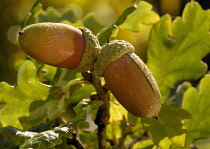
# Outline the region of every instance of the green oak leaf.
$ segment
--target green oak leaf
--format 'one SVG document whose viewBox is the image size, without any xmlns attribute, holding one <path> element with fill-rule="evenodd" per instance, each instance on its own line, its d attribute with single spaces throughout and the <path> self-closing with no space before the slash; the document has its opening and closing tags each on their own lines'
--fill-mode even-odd
<svg viewBox="0 0 210 149">
<path fill-rule="evenodd" d="M 18 74 L 17 83 L 15 86 L 11 86 L 5 82 L 1 82 L 0 85 L 0 120 L 3 126 L 3 127 L 8 126 L 13 126 L 18 128 L 22 128 L 19 118 L 25 116 L 23 117 L 28 117 L 30 114 L 30 109 L 36 113 L 37 112 L 40 114 L 32 115 L 35 117 L 29 117 L 31 123 L 37 124 L 38 120 L 39 118 L 39 120 L 43 118 L 45 114 L 42 109 L 43 105 L 43 104 L 47 98 L 50 88 L 50 87 L 45 85 L 41 83 L 36 80 L 36 73 L 35 68 L 32 62 L 28 61 L 27 61 L 21 65 L 18 71 Z M 30 105 L 34 102 L 39 103 L 36 105 L 34 105 L 36 104 Z"/>
<path fill-rule="evenodd" d="M 92 85 L 84 84 L 80 86 L 79 85 L 74 87 L 76 88 L 75 92 L 71 95 L 71 103 L 77 104 L 78 103 L 83 99 L 86 99 L 90 97 L 90 94 L 95 92 L 95 89 Z"/>
<path fill-rule="evenodd" d="M 2 123 L 3 127 L 10 126 L 27 129 L 32 126 L 39 124 L 47 114 L 48 120 L 53 120 L 58 117 L 71 101 L 73 93 L 79 89 L 81 85 L 85 81 L 78 79 L 74 80 L 76 74 L 65 71 L 59 72 L 60 68 L 55 76 L 54 83 L 56 84 L 53 86 L 48 86 L 37 81 L 36 72 L 35 67 L 32 62 L 27 61 L 21 65 L 18 72 L 17 85 L 11 86 L 4 82 L 0 82 L 0 122 Z"/>
<path fill-rule="evenodd" d="M 83 17 L 83 21 L 82 21 L 84 25 L 84 27 L 85 27 L 91 30 L 92 31 L 93 31 L 95 26 L 94 27 L 95 18 L 95 14 L 92 12 L 89 13 Z"/>
<path fill-rule="evenodd" d="M 61 137 L 67 137 L 71 139 L 72 138 L 72 134 L 69 132 L 69 128 L 65 127 L 56 127 L 52 130 L 49 130 L 38 133 L 32 136 L 23 143 L 20 147 L 20 149 L 26 149 L 30 148 L 37 149 L 47 148 L 51 148 L 57 145 L 62 143 L 62 141 Z M 23 133 L 24 135 L 24 132 Z"/>
<path fill-rule="evenodd" d="M 191 118 L 191 116 L 188 111 L 182 109 L 174 106 L 171 106 L 163 105 L 159 114 L 159 119 L 141 119 L 143 124 L 145 128 L 149 133 L 155 145 L 161 147 L 166 147 L 166 146 L 170 147 L 172 144 L 177 146 L 180 147 L 184 147 L 185 145 L 186 133 L 186 129 L 183 128 L 182 120 Z"/>
<path fill-rule="evenodd" d="M 97 149 L 98 147 L 98 142 L 97 144 L 98 138 L 97 133 L 98 131 L 97 130 L 92 132 L 84 131 L 80 132 L 80 138 L 82 142 L 83 143 L 85 148 L 90 149 Z M 93 143 L 94 142 L 96 143 Z"/>
<path fill-rule="evenodd" d="M 91 113 L 92 114 L 97 111 L 99 107 L 103 102 L 99 100 L 97 101 L 92 101 L 89 99 L 83 99 L 74 107 L 74 111 L 76 112 L 77 117 L 75 118 L 71 121 L 66 124 L 63 124 L 65 125 L 63 126 L 70 127 L 77 125 L 81 125 L 80 129 L 88 129 L 90 125 L 88 124 L 91 123 L 92 119 L 88 119 L 87 115 Z"/>
<path fill-rule="evenodd" d="M 123 132 L 126 130 L 122 130 L 120 126 L 122 121 L 115 121 L 111 122 L 111 123 L 107 125 L 106 130 L 106 136 L 108 140 L 113 140 L 117 145 L 117 140 L 123 137 L 122 134 L 123 136 Z"/>
<path fill-rule="evenodd" d="M 121 148 L 116 145 L 115 145 L 111 147 L 107 147 L 107 149 L 119 149 Z"/>
<path fill-rule="evenodd" d="M 72 7 L 73 6 L 67 6 L 61 11 L 60 16 L 61 14 L 60 19 L 61 20 L 66 20 L 72 23 L 76 23 L 79 19 L 79 17 L 77 13 L 76 13 Z"/>
<path fill-rule="evenodd" d="M 42 10 L 38 16 L 37 14 L 38 21 L 41 22 L 59 22 L 60 18 L 60 13 L 53 7 L 48 7 L 46 11 Z"/>
<path fill-rule="evenodd" d="M 29 15 L 25 17 L 25 18 L 22 25 L 24 27 L 31 24 L 43 22 L 56 22 L 56 23 L 60 22 L 73 25 L 74 26 L 83 26 L 83 25 L 78 16 L 72 8 L 73 7 L 67 6 L 60 12 L 56 9 L 53 7 L 48 7 L 46 10 L 46 11 L 42 9 L 42 6 L 38 3 L 37 2 L 33 8 L 32 7 L 31 13 L 27 14 Z"/>
<path fill-rule="evenodd" d="M 33 149 L 37 148 L 38 149 L 42 147 L 40 146 L 48 147 L 46 148 L 55 146 L 61 143 L 60 137 L 65 137 L 71 139 L 73 137 L 68 127 L 56 127 L 51 130 L 44 131 L 39 133 L 35 132 L 28 131 L 24 131 L 20 129 L 18 129 L 14 127 L 4 127 L 2 130 L 2 134 L 11 141 L 14 145 L 18 146 L 21 145 L 20 149 L 21 148 L 28 148 L 32 147 Z"/>
<path fill-rule="evenodd" d="M 32 8 L 30 12 L 30 13 L 27 14 L 23 21 L 21 26 L 24 27 L 25 27 L 30 24 L 37 23 L 38 21 L 37 17 L 36 16 L 41 12 L 42 8 L 42 6 L 39 2 L 39 0 L 37 0 L 37 1 Z"/>
<path fill-rule="evenodd" d="M 183 12 L 182 18 L 178 16 L 172 23 L 169 15 L 162 16 L 160 22 L 155 25 L 152 29 L 148 45 L 148 60 L 147 64 L 149 68 L 152 72 L 159 86 L 162 96 L 163 101 L 164 103 L 170 93 L 170 89 L 174 87 L 178 83 L 185 80 L 194 80 L 199 78 L 204 75 L 207 70 L 207 65 L 202 62 L 202 58 L 207 55 L 210 51 L 210 40 L 209 27 L 208 14 L 206 11 L 202 10 L 201 6 L 193 1 L 187 4 Z"/>
<path fill-rule="evenodd" d="M 120 26 L 123 27 L 125 29 L 132 31 L 137 32 L 141 30 L 141 24 L 150 25 L 157 23 L 160 19 L 159 15 L 151 10 L 152 9 L 152 5 L 144 1 L 140 1 L 137 6 L 136 10 L 131 13 L 127 18 L 123 24 Z"/>
<path fill-rule="evenodd" d="M 181 109 L 184 93 L 185 95 L 186 90 L 190 88 L 191 86 L 192 88 L 192 84 L 190 82 L 186 81 L 181 84 L 179 85 L 178 86 L 174 95 L 169 98 L 166 102 L 167 105 L 172 105 L 178 107 L 180 107 Z"/>
<path fill-rule="evenodd" d="M 204 139 L 208 137 L 209 137 L 210 131 L 210 106 L 210 95 L 209 97 L 210 89 L 210 75 L 205 75 L 205 76 L 200 82 L 199 88 L 197 89 L 193 87 L 190 88 L 186 91 L 184 95 L 182 107 L 186 110 L 190 112 L 192 115 L 192 119 L 188 120 L 184 120 L 184 124 L 188 131 L 188 146 L 190 146 L 195 140 L 200 139 Z"/>
<path fill-rule="evenodd" d="M 134 5 L 129 7 L 128 7 L 119 17 L 113 24 L 107 27 L 106 27 L 100 31 L 97 35 L 97 37 L 99 41 L 100 45 L 104 45 L 111 36 L 115 29 L 125 21 L 129 14 L 130 14 L 136 9 L 136 5 Z"/>
<path fill-rule="evenodd" d="M 73 76 L 68 76 L 69 80 L 66 80 L 64 81 L 65 76 L 59 77 L 58 82 L 54 85 L 56 86 L 52 86 L 49 92 L 48 99 L 47 97 L 46 104 L 46 109 L 47 113 L 46 113 L 49 119 L 52 120 L 56 119 L 59 115 L 60 116 L 63 111 L 70 103 L 73 100 L 72 95 L 78 90 L 79 90 L 84 82 L 83 80 L 79 79 L 75 79 L 71 80 L 70 78 L 74 77 L 74 73 Z M 32 104 L 38 105 L 39 103 L 36 102 Z M 22 120 L 22 122 L 28 121 L 26 120 Z M 65 75 L 69 74 L 71 73 L 65 73 Z M 59 80 L 63 77 L 62 81 Z M 66 84 L 65 84 L 64 82 L 66 82 Z M 63 86 L 64 84 L 66 85 L 64 86 Z M 33 115 L 33 113 L 30 114 Z M 62 72 L 61 74 L 63 74 Z M 56 76 L 57 78 L 57 75 Z"/>
<path fill-rule="evenodd" d="M 6 138 L 1 132 L 0 135 L 0 148 L 3 149 L 11 149 L 15 148 L 13 149 L 17 148 L 17 146 L 16 144 L 15 146 L 11 140 Z"/>
<path fill-rule="evenodd" d="M 210 27 L 210 9 L 207 10 L 208 15 L 208 19 L 209 21 L 208 20 L 209 24 L 209 29 Z"/>
<path fill-rule="evenodd" d="M 133 149 L 152 149 L 154 145 L 152 141 L 150 140 L 146 140 L 142 141 L 140 143 L 140 141 L 134 144 L 132 148 Z"/>
<path fill-rule="evenodd" d="M 68 69 L 64 68 L 57 68 L 57 70 L 54 76 L 53 83 L 55 85 L 61 87 L 65 87 L 66 85 L 69 81 L 69 80 L 73 80 L 76 79 L 77 75 L 77 73 L 73 72 Z"/>
<path fill-rule="evenodd" d="M 14 127 L 4 127 L 3 129 L 2 127 L 2 132 L 5 137 L 11 140 L 14 145 L 17 145 L 22 144 L 28 139 L 35 136 L 37 134 L 36 132 L 24 131 L 20 129 L 18 129 Z"/>
</svg>

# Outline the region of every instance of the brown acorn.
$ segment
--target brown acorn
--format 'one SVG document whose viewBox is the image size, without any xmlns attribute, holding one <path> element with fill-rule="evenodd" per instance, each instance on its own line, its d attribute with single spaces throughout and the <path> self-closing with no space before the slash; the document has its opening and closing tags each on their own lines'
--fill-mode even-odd
<svg viewBox="0 0 210 149">
<path fill-rule="evenodd" d="M 30 56 L 35 59 L 39 61 L 56 67 L 67 68 L 71 69 L 78 72 L 89 71 L 92 67 L 100 48 L 98 41 L 91 31 L 85 28 L 76 28 L 72 26 L 60 23 L 47 23 L 38 23 L 27 26 L 23 30 L 19 32 L 19 44 L 23 51 Z"/>
<path fill-rule="evenodd" d="M 159 89 L 155 80 L 151 73 L 147 67 L 139 57 L 134 53 L 133 54 L 134 49 L 132 45 L 125 41 L 114 40 L 102 47 L 102 49 L 97 58 L 96 65 L 97 70 L 99 75 L 104 77 L 106 84 L 112 93 L 121 104 L 123 106 L 133 115 L 145 118 L 157 118 L 161 107 L 161 97 Z"/>
</svg>

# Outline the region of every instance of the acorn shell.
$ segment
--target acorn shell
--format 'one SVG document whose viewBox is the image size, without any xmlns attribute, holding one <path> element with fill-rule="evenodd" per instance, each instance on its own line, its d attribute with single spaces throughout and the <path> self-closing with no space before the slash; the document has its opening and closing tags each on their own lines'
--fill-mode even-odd
<svg viewBox="0 0 210 149">
<path fill-rule="evenodd" d="M 87 71 L 92 68 L 95 61 L 97 55 L 101 47 L 100 46 L 96 37 L 92 33 L 91 31 L 85 28 L 76 28 L 72 26 L 60 23 L 51 23 L 38 23 L 30 25 L 24 28 L 19 34 L 19 42 L 20 46 L 24 52 L 33 58 L 43 63 L 57 67 L 66 68 L 72 69 L 73 71 L 80 72 Z"/>
<path fill-rule="evenodd" d="M 132 51 L 134 51 L 133 47 L 129 46 L 127 50 L 125 46 L 117 45 L 121 42 L 115 41 L 111 42 L 103 47 L 97 59 L 96 65 L 98 73 L 103 75 L 106 83 L 106 86 L 111 92 L 123 107 L 129 111 L 133 115 L 145 118 L 157 118 L 159 112 L 161 108 L 161 97 L 159 89 L 157 84 L 154 78 L 149 70 L 142 60 Z M 123 45 L 128 45 L 130 44 L 123 41 Z M 115 48 L 117 47 L 121 47 L 121 49 Z"/>
<path fill-rule="evenodd" d="M 78 66 L 81 60 L 85 47 L 85 39 L 82 31 L 76 28 L 69 25 L 58 23 L 37 23 L 28 26 L 23 29 L 19 34 L 19 42 L 20 46 L 24 52 L 33 58 L 43 63 L 58 67 L 67 68 L 73 68 Z"/>
</svg>

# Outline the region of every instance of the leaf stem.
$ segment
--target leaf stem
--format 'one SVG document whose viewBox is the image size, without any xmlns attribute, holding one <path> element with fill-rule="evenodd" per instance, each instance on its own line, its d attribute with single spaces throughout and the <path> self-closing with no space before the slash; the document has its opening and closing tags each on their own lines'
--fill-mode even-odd
<svg viewBox="0 0 210 149">
<path fill-rule="evenodd" d="M 101 81 L 99 77 L 96 72 L 95 67 L 95 65 L 92 70 L 91 77 L 92 75 L 92 83 L 95 88 L 100 99 L 101 101 L 102 99 L 103 103 L 99 108 L 95 121 L 95 122 L 98 127 L 98 134 L 97 132 L 98 138 L 99 148 L 101 149 L 105 149 L 106 147 L 106 126 L 108 122 L 109 118 L 109 107 L 108 94 L 104 89 L 101 83 Z"/>
</svg>

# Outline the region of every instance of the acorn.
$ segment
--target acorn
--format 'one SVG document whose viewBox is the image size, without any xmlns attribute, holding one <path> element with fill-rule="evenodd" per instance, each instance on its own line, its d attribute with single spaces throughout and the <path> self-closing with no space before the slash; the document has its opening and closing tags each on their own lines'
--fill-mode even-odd
<svg viewBox="0 0 210 149">
<path fill-rule="evenodd" d="M 112 93 L 122 106 L 126 109 L 132 114 L 139 117 L 148 118 L 157 118 L 159 112 L 161 108 L 161 97 L 159 89 L 157 84 L 154 78 L 149 70 L 142 60 L 134 53 L 134 47 L 129 43 L 125 41 L 121 40 L 114 40 L 109 43 L 105 44 L 102 48 L 100 53 L 98 54 L 96 62 L 96 67 L 98 75 L 104 77 L 106 84 Z"/>
<path fill-rule="evenodd" d="M 77 28 L 66 24 L 58 23 L 53 23 L 47 22 L 49 23 L 38 23 L 27 26 L 23 30 L 19 32 L 19 44 L 22 50 L 27 54 L 33 58 L 43 63 L 53 66 L 63 68 L 68 68 L 76 72 L 84 72 L 89 70 L 92 68 L 98 53 L 101 48 L 97 39 L 92 33 L 91 31 L 86 28 L 82 27 Z"/>
</svg>

